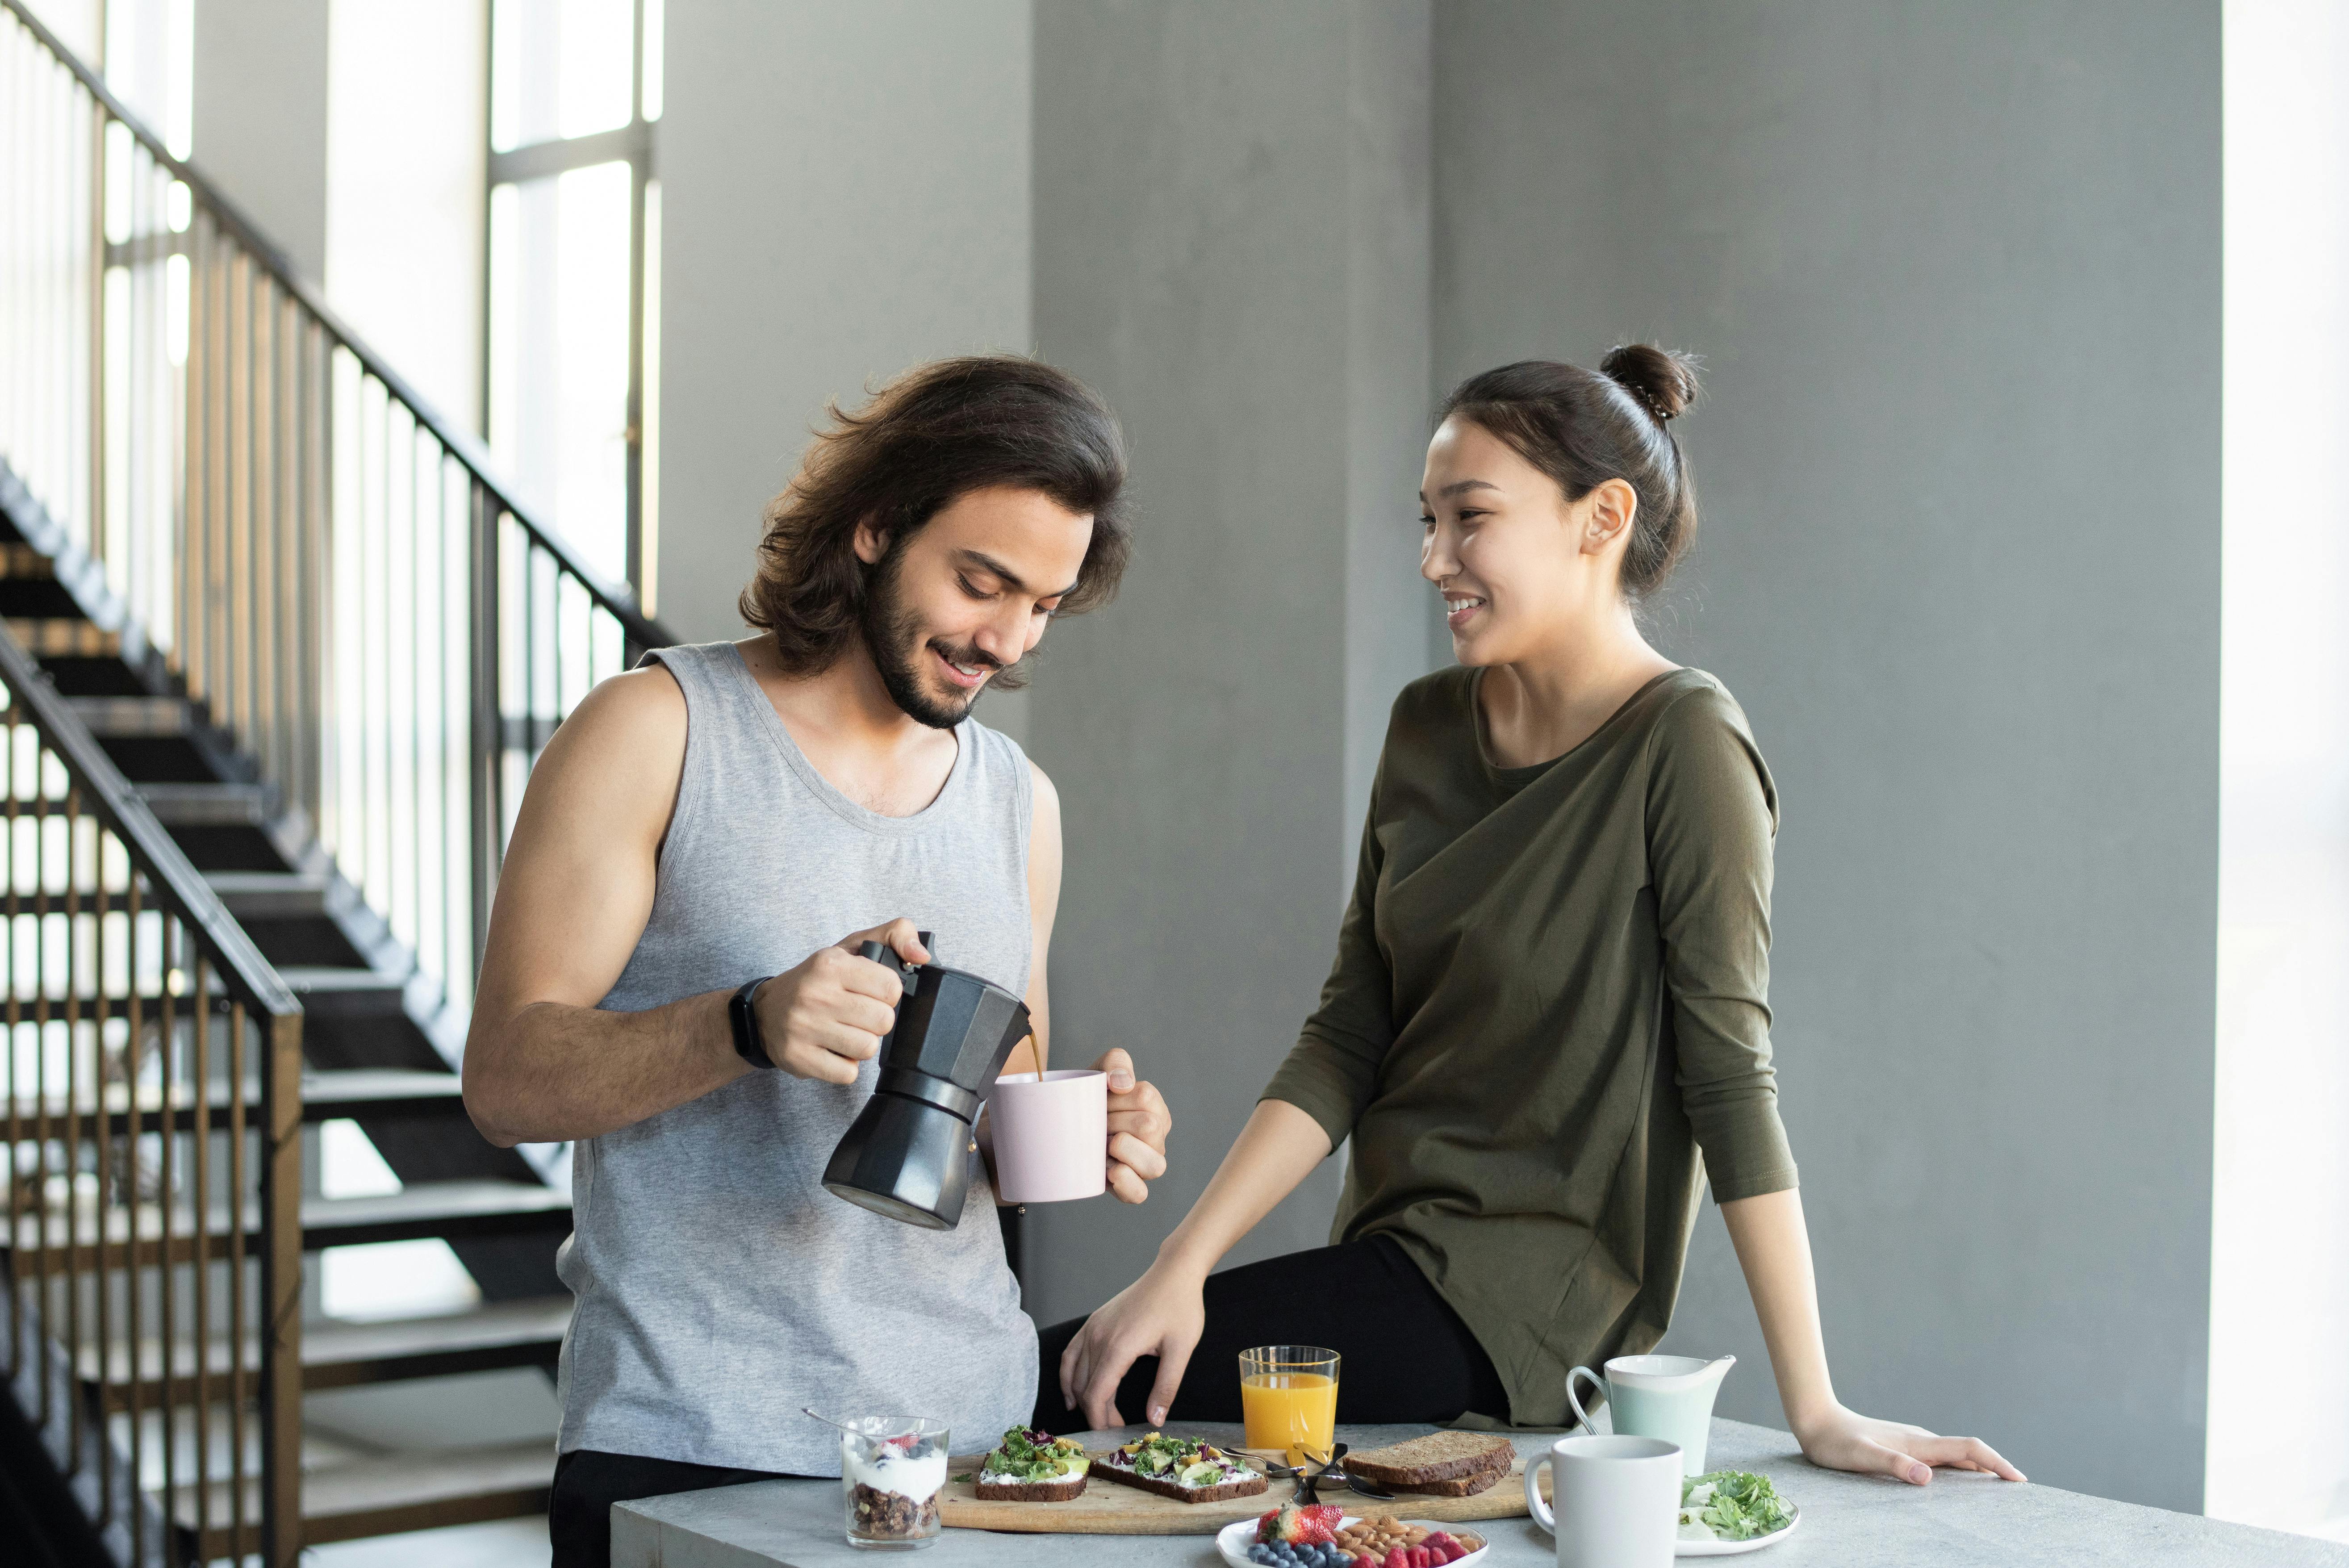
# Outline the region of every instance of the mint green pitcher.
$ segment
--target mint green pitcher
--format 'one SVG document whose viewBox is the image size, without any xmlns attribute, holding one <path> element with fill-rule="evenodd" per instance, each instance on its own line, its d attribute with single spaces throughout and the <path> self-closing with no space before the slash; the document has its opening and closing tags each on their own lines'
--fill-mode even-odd
<svg viewBox="0 0 2349 1568">
<path fill-rule="evenodd" d="M 1711 1361 L 1687 1356 L 1648 1355 L 1615 1357 L 1604 1363 L 1605 1377 L 1578 1366 L 1567 1376 L 1568 1403 L 1586 1429 L 1598 1432 L 1577 1396 L 1577 1378 L 1587 1378 L 1605 1389 L 1615 1434 L 1662 1439 L 1681 1447 L 1686 1476 L 1703 1474 L 1711 1418 L 1718 1387 L 1736 1358 L 1726 1355 Z"/>
</svg>

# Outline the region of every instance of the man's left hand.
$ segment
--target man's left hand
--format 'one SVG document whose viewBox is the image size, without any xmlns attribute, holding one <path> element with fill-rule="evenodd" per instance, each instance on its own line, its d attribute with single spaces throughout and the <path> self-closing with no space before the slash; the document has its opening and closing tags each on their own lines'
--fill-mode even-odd
<svg viewBox="0 0 2349 1568">
<path fill-rule="evenodd" d="M 1107 1185 L 1121 1201 L 1138 1205 L 1148 1199 L 1148 1183 L 1164 1175 L 1167 1168 L 1165 1147 L 1173 1121 L 1163 1097 L 1152 1084 L 1137 1079 L 1129 1053 L 1114 1047 L 1094 1063 L 1094 1070 L 1108 1074 Z"/>
</svg>

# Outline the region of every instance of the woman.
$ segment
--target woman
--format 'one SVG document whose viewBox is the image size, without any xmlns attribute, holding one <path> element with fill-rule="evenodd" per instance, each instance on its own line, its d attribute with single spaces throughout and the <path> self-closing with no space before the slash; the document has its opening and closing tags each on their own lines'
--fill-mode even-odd
<svg viewBox="0 0 2349 1568">
<path fill-rule="evenodd" d="M 1670 424 L 1698 393 L 1691 360 L 1645 345 L 1610 352 L 1599 370 L 1531 360 L 1475 376 L 1453 393 L 1427 452 L 1422 574 L 1442 592 L 1459 667 L 1415 681 L 1399 696 L 1377 774 L 1354 891 L 1323 999 L 1208 1188 L 1142 1277 L 1094 1314 L 1046 1333 L 1037 1423 L 1063 1429 L 1122 1425 L 1121 1406 L 1148 1419 L 1239 1419 L 1237 1351 L 1269 1343 L 1325 1345 L 1345 1355 L 1340 1396 L 1346 1420 L 1559 1427 L 1567 1421 L 1566 1371 L 1653 1347 L 1670 1324 L 1703 1173 L 1720 1203 L 1763 1328 L 1787 1419 L 1814 1463 L 1926 1482 L 1936 1464 L 2023 1478 L 1983 1443 L 1859 1416 L 1837 1401 L 1827 1371 L 1795 1166 L 1776 1108 L 1765 991 L 1775 793 L 1739 706 L 1712 676 L 1673 665 L 1643 640 L 1633 612 L 1687 550 L 1696 521 L 1690 478 Z M 1211 1275 L 1221 1255 L 1347 1137 L 1352 1152 L 1330 1247 Z"/>
</svg>

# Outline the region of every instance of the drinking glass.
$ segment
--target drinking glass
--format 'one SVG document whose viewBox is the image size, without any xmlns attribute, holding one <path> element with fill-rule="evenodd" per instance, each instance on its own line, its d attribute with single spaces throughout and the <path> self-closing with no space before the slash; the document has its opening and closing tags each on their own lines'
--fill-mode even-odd
<svg viewBox="0 0 2349 1568">
<path fill-rule="evenodd" d="M 1335 1351 L 1315 1346 L 1271 1345 L 1243 1351 L 1239 1358 L 1247 1447 L 1251 1449 L 1286 1451 L 1302 1448 L 1326 1455 L 1332 1449 L 1340 1356 Z"/>
<path fill-rule="evenodd" d="M 846 1536 L 850 1545 L 862 1548 L 916 1548 L 930 1545 L 942 1532 L 939 1500 L 947 1474 L 949 1430 L 945 1423 L 926 1418 L 886 1416 L 852 1417 L 843 1423 L 842 1464 Z"/>
</svg>

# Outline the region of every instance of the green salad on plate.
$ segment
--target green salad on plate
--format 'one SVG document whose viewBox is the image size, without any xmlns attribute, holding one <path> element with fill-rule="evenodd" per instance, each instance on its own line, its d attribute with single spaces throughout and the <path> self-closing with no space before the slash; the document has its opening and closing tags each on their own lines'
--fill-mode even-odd
<svg viewBox="0 0 2349 1568">
<path fill-rule="evenodd" d="M 1683 1540 L 1747 1541 L 1775 1532 L 1791 1523 L 1792 1511 L 1765 1475 L 1731 1470 L 1716 1470 L 1683 1480 L 1678 1534 Z"/>
</svg>

